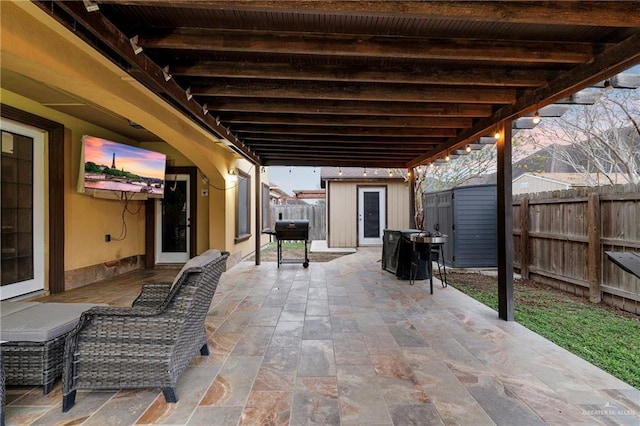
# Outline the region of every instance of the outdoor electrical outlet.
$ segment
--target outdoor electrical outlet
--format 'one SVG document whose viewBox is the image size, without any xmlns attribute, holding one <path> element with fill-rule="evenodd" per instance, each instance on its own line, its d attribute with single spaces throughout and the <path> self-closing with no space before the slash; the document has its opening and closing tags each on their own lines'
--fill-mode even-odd
<svg viewBox="0 0 640 426">
<path fill-rule="evenodd" d="M 110 234 L 106 234 L 105 237 L 105 242 L 110 242 L 111 240 L 111 236 Z"/>
</svg>

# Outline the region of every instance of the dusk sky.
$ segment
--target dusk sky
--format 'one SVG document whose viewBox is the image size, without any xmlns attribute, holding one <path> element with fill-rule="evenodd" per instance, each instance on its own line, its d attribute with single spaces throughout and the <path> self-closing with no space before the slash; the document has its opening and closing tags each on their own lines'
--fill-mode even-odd
<svg viewBox="0 0 640 426">
<path fill-rule="evenodd" d="M 270 183 L 278 186 L 292 196 L 294 190 L 305 190 L 320 189 L 320 167 L 315 168 L 315 174 L 313 167 L 295 167 L 271 166 L 269 169 L 269 175 Z"/>
<path fill-rule="evenodd" d="M 85 162 L 91 161 L 98 165 L 102 165 L 111 166 L 114 152 L 116 155 L 116 166 L 118 170 L 124 170 L 140 176 L 152 178 L 164 179 L 166 158 L 164 154 L 159 153 L 130 146 L 91 136 L 86 136 L 83 138 L 84 144 L 84 150 Z"/>
</svg>

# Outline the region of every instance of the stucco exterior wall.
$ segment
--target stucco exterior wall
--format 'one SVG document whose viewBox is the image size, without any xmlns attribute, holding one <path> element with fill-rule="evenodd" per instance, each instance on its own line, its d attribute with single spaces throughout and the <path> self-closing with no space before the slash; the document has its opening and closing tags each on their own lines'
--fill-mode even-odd
<svg viewBox="0 0 640 426">
<path fill-rule="evenodd" d="M 1 60 L 2 69 L 11 71 L 66 93 L 82 102 L 98 105 L 107 113 L 111 112 L 134 121 L 158 136 L 159 140 L 140 143 L 100 127 L 47 107 L 36 100 L 26 98 L 2 87 L 2 102 L 33 114 L 61 123 L 65 126 L 65 141 L 64 164 L 44 166 L 64 168 L 65 184 L 64 192 L 65 202 L 65 272 L 111 262 L 124 258 L 145 254 L 145 208 L 136 201 L 130 210 L 139 212 L 134 215 L 127 214 L 127 239 L 105 243 L 104 234 L 118 235 L 122 227 L 122 205 L 116 201 L 98 199 L 76 192 L 82 134 L 89 134 L 162 152 L 168 155 L 168 163 L 173 166 L 196 166 L 199 171 L 198 177 L 206 176 L 209 184 L 197 179 L 198 193 L 207 188 L 210 195 L 198 199 L 198 230 L 197 251 L 201 252 L 211 247 L 229 251 L 237 257 L 243 257 L 255 251 L 257 237 L 262 243 L 269 240 L 255 228 L 255 174 L 260 172 L 233 152 L 199 125 L 176 111 L 162 99 L 156 96 L 114 64 L 92 49 L 30 2 L 0 2 Z M 235 244 L 235 218 L 236 202 L 234 190 L 214 190 L 228 187 L 228 170 L 239 166 L 251 174 L 251 239 Z"/>
</svg>

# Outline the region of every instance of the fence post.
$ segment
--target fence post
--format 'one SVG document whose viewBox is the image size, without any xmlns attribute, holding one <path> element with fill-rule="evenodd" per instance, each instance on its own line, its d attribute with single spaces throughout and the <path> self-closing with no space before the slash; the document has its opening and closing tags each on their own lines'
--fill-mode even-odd
<svg viewBox="0 0 640 426">
<path fill-rule="evenodd" d="M 588 268 L 589 290 L 589 298 L 591 302 L 596 303 L 601 302 L 601 241 L 600 198 L 598 193 L 592 193 L 588 195 L 587 212 L 588 220 L 587 224 L 588 228 Z"/>
<path fill-rule="evenodd" d="M 520 261 L 520 272 L 523 279 L 529 279 L 529 266 L 530 260 L 529 237 L 529 223 L 528 219 L 529 203 L 529 199 L 524 197 L 521 201 L 520 212 L 520 229 L 521 233 L 520 246 L 520 252 L 521 256 Z"/>
</svg>

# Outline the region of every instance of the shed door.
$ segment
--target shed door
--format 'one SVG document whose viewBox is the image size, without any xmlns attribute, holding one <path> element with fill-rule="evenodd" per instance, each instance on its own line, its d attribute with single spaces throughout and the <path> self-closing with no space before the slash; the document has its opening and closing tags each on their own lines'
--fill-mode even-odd
<svg viewBox="0 0 640 426">
<path fill-rule="evenodd" d="M 359 245 L 382 245 L 382 237 L 386 222 L 386 189 L 383 187 L 358 187 L 358 237 Z"/>
</svg>

